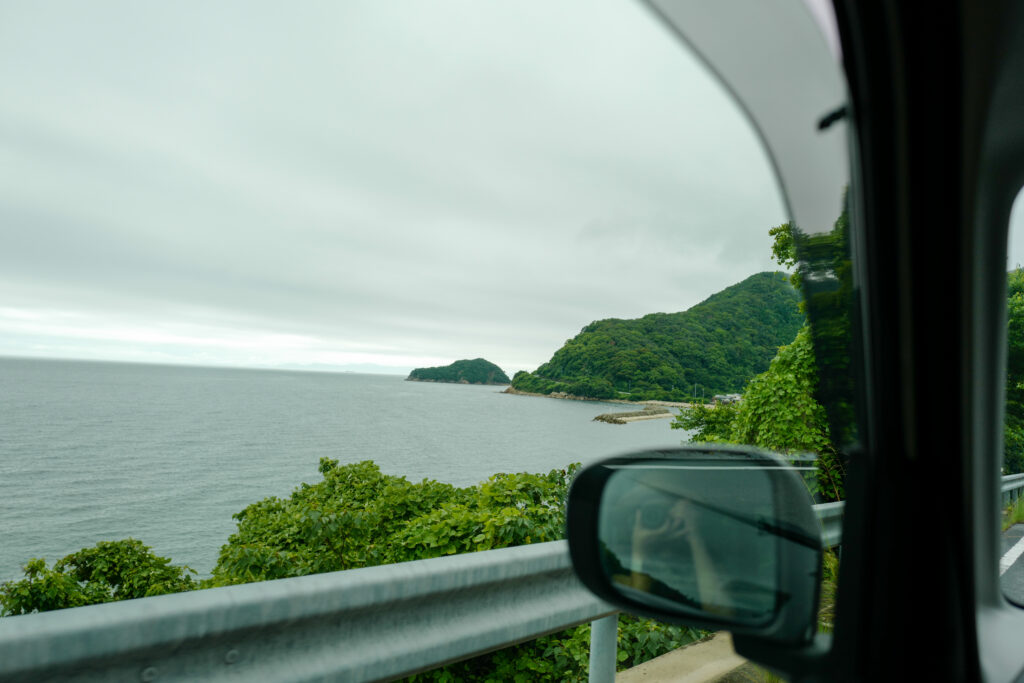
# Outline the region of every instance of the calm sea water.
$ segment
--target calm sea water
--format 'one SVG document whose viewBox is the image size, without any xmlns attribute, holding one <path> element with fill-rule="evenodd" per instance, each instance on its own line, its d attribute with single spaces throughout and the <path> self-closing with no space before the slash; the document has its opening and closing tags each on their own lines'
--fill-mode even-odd
<svg viewBox="0 0 1024 683">
<path fill-rule="evenodd" d="M 632 449 L 678 445 L 685 433 L 671 430 L 667 419 L 614 425 L 591 421 L 595 415 L 625 406 L 508 395 L 493 387 L 407 382 L 397 376 L 182 367 L 0 358 L 0 580 L 21 576 L 19 567 L 32 556 L 51 561 L 98 541 L 134 537 L 152 546 L 156 552 L 208 575 L 220 547 L 235 529 L 231 515 L 265 496 L 287 496 L 299 483 L 320 481 L 317 463 L 324 456 L 346 463 L 372 459 L 386 472 L 417 481 L 426 477 L 462 486 L 476 483 L 496 472 L 542 472 Z"/>
</svg>

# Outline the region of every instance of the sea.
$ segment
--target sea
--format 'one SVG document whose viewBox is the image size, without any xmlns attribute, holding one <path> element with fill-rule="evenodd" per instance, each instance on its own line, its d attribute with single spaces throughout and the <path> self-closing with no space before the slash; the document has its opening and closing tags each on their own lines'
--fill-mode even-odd
<svg viewBox="0 0 1024 683">
<path fill-rule="evenodd" d="M 634 450 L 679 445 L 687 433 L 670 429 L 668 418 L 615 425 L 592 421 L 600 413 L 630 410 L 630 406 L 503 394 L 503 387 L 412 382 L 390 375 L 148 365 L 126 363 L 0 358 L 0 581 L 21 577 L 21 567 L 32 557 L 50 562 L 103 540 L 138 538 L 159 554 L 208 576 L 224 543 L 236 527 L 231 515 L 268 496 L 287 497 L 299 484 L 319 482 L 318 461 L 324 456 L 345 463 L 372 460 L 386 473 L 417 481 L 427 478 L 467 487 L 500 472 L 543 472 Z"/>
</svg>

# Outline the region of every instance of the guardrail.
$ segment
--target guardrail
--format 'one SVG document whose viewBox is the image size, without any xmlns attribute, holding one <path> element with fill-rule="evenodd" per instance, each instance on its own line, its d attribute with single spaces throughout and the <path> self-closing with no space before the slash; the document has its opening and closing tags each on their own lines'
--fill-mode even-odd
<svg viewBox="0 0 1024 683">
<path fill-rule="evenodd" d="M 834 547 L 840 545 L 841 539 L 843 514 L 845 502 L 841 501 L 838 502 L 814 505 L 815 511 L 822 525 L 822 544 L 826 547 Z"/>
<path fill-rule="evenodd" d="M 595 598 L 576 578 L 571 569 L 566 541 L 562 541 L 184 593 L 0 619 L 0 680 L 139 681 L 211 680 L 364 681 L 398 677 L 483 653 L 615 613 L 617 609 Z"/>
<path fill-rule="evenodd" d="M 1024 491 L 1024 474 L 1007 475 L 1002 477 L 1002 504 L 1005 506 L 1019 499 Z"/>
<path fill-rule="evenodd" d="M 447 557 L 192 592 L 0 619 L 0 681 L 68 680 L 73 681 L 128 680 L 144 681 L 207 680 L 367 681 L 389 679 L 429 669 L 592 621 L 591 682 L 614 681 L 617 609 L 595 597 L 574 578 L 565 540 Z M 822 525 L 823 546 L 840 544 L 844 502 L 814 506 Z M 1003 505 L 1024 496 L 1024 473 L 1002 477 Z"/>
<path fill-rule="evenodd" d="M 68 680 L 73 681 L 124 680 L 144 681 L 207 680 L 369 681 L 393 678 L 433 668 L 593 620 L 591 651 L 591 682 L 613 681 L 615 672 L 616 608 L 596 598 L 574 577 L 566 541 L 552 542 L 296 578 L 233 586 L 0 619 L 0 681 Z M 839 544 L 843 503 L 815 506 L 823 525 L 823 544 Z"/>
</svg>

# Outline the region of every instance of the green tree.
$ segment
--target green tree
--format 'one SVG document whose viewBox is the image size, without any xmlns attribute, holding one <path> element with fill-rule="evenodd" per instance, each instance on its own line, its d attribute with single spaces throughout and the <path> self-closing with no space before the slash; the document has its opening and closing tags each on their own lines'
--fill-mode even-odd
<svg viewBox="0 0 1024 683">
<path fill-rule="evenodd" d="M 431 480 L 412 484 L 403 477 L 383 474 L 372 460 L 340 466 L 336 460 L 322 458 L 318 466 L 324 480 L 316 484 L 303 484 L 287 498 L 270 497 L 250 505 L 235 515 L 237 529 L 221 549 L 211 582 L 215 586 L 305 575 L 382 564 L 392 561 L 391 535 L 444 504 L 467 500 L 469 491 Z"/>
<path fill-rule="evenodd" d="M 734 443 L 733 432 L 739 404 L 728 404 L 708 405 L 696 403 L 687 409 L 681 410 L 670 425 L 672 429 L 682 429 L 693 432 L 690 437 L 690 442 Z"/>
<path fill-rule="evenodd" d="M 839 500 L 844 497 L 844 469 L 830 439 L 824 410 L 815 398 L 817 371 L 809 329 L 804 326 L 791 344 L 780 348 L 768 371 L 754 378 L 747 386 L 739 404 L 712 406 L 696 406 L 681 411 L 670 426 L 675 429 L 696 430 L 690 441 L 749 444 L 784 454 L 814 453 L 818 455 L 818 475 L 807 480 L 810 488 L 820 499 Z"/>
<path fill-rule="evenodd" d="M 222 549 L 213 579 L 206 585 L 222 585 L 371 565 L 414 560 L 555 540 L 564 538 L 566 496 L 577 465 L 543 474 L 496 474 L 475 487 L 459 488 L 429 480 L 417 483 L 383 473 L 370 461 L 345 465 L 323 458 L 319 466 L 324 481 L 296 489 L 288 499 L 270 498 L 250 506 L 235 516 L 239 529 Z M 586 680 L 589 648 L 589 626 L 582 626 L 411 677 L 417 681 L 558 681 Z M 620 628 L 619 666 L 631 666 L 703 637 L 702 631 L 629 617 Z"/>
<path fill-rule="evenodd" d="M 412 484 L 403 477 L 383 474 L 373 461 L 341 465 L 327 458 L 320 460 L 321 483 L 302 485 L 287 498 L 270 497 L 251 505 L 235 515 L 238 527 L 221 550 L 210 584 L 223 585 L 297 576 L 553 540 L 563 538 L 565 498 L 576 466 L 540 474 L 496 474 L 476 487 L 460 488 L 430 480 Z"/>
</svg>

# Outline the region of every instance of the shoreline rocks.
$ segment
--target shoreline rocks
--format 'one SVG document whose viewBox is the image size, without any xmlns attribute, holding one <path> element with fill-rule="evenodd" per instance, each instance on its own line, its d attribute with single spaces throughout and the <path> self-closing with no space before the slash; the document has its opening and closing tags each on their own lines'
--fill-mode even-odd
<svg viewBox="0 0 1024 683">
<path fill-rule="evenodd" d="M 674 417 L 674 414 L 664 407 L 649 407 L 639 411 L 612 413 L 601 414 L 592 419 L 595 421 L 599 421 L 611 424 L 625 424 L 629 422 L 644 420 L 669 418 Z"/>
<path fill-rule="evenodd" d="M 509 382 L 470 382 L 464 378 L 457 380 L 422 379 L 411 377 L 406 377 L 405 381 L 439 383 L 460 384 L 482 386 L 509 386 Z"/>
</svg>

